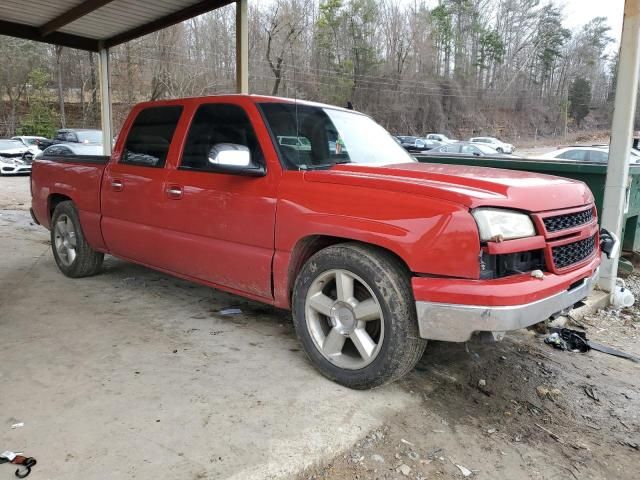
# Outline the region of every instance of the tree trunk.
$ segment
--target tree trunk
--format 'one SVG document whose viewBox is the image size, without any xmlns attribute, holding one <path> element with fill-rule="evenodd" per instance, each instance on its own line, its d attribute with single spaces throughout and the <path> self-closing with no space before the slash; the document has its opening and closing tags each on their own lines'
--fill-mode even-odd
<svg viewBox="0 0 640 480">
<path fill-rule="evenodd" d="M 97 126 L 97 102 L 98 104 L 97 95 L 97 75 L 95 63 L 93 53 L 89 52 L 90 77 L 91 97 L 91 102 L 89 108 L 89 115 L 90 121 L 92 126 Z"/>
<path fill-rule="evenodd" d="M 57 73 L 58 81 L 58 90 L 60 118 L 60 124 L 62 128 L 66 128 L 65 102 L 64 93 L 61 59 L 64 46 L 55 46 L 56 56 Z"/>
</svg>

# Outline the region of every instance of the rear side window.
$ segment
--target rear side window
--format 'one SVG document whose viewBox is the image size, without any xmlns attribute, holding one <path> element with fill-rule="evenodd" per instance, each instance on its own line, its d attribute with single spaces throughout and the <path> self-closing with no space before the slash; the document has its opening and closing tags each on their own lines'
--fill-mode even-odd
<svg viewBox="0 0 640 480">
<path fill-rule="evenodd" d="M 238 105 L 213 103 L 201 105 L 196 112 L 189 129 L 181 161 L 180 168 L 207 171 L 216 171 L 218 167 L 209 160 L 211 150 L 218 145 L 234 145 L 248 148 L 253 163 L 264 165 L 263 157 L 255 131 L 244 109 Z"/>
<path fill-rule="evenodd" d="M 581 150 L 575 149 L 573 150 L 569 150 L 555 157 L 561 159 L 566 159 L 580 161 L 586 161 L 587 150 Z"/>
<path fill-rule="evenodd" d="M 179 106 L 160 106 L 147 108 L 139 112 L 128 134 L 120 163 L 159 168 L 164 167 L 167 156 L 183 107 Z"/>
<path fill-rule="evenodd" d="M 461 148 L 461 153 L 471 153 L 469 154 L 477 153 L 481 153 L 479 149 L 474 146 L 468 145 L 463 145 Z"/>
<path fill-rule="evenodd" d="M 607 162 L 608 160 L 608 152 L 606 152 L 598 150 L 592 150 L 590 151 L 589 152 L 589 161 L 598 162 Z"/>
<path fill-rule="evenodd" d="M 458 145 L 444 145 L 446 146 L 442 146 L 440 151 L 442 152 L 449 153 L 459 153 L 460 149 L 460 146 Z"/>
</svg>

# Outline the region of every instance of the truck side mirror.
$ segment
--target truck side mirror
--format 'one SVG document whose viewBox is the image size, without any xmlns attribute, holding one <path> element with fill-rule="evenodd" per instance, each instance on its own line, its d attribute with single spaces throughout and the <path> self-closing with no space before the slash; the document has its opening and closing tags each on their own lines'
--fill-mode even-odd
<svg viewBox="0 0 640 480">
<path fill-rule="evenodd" d="M 239 144 L 229 143 L 218 143 L 213 146 L 210 151 L 208 157 L 209 168 L 212 170 L 230 174 L 254 176 L 265 176 L 265 171 L 264 166 L 253 163 L 251 157 L 251 153 L 248 147 Z"/>
</svg>

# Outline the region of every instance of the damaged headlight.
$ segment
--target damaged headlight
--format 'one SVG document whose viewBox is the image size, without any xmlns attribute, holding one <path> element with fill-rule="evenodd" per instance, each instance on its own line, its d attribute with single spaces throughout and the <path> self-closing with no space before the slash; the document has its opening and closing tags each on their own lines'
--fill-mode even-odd
<svg viewBox="0 0 640 480">
<path fill-rule="evenodd" d="M 494 208 L 480 208 L 471 212 L 478 226 L 480 239 L 482 241 L 500 241 L 535 236 L 536 232 L 532 220 L 528 215 L 518 212 L 504 209 Z"/>
</svg>

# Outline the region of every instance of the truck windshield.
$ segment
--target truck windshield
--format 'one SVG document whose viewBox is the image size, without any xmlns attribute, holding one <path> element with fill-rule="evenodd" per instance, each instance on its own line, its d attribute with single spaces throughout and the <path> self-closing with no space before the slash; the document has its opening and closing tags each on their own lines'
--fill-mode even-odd
<svg viewBox="0 0 640 480">
<path fill-rule="evenodd" d="M 260 107 L 267 123 L 276 139 L 281 159 L 286 168 L 300 170 L 328 167 L 343 163 L 351 163 L 371 165 L 384 165 L 416 161 L 400 146 L 386 130 L 367 116 L 359 113 L 324 107 L 289 103 L 260 103 Z"/>
</svg>

